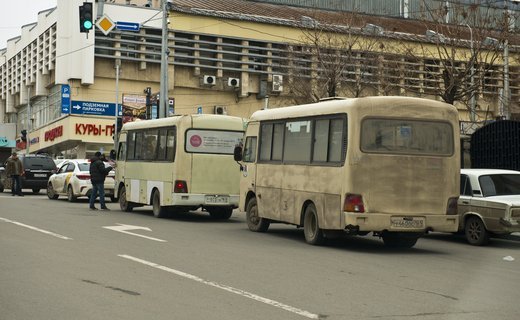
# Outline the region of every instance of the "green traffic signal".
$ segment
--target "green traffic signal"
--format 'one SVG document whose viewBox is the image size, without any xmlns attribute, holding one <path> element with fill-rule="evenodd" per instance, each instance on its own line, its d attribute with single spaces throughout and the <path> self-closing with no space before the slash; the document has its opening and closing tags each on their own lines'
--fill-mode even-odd
<svg viewBox="0 0 520 320">
<path fill-rule="evenodd" d="M 84 21 L 83 26 L 85 29 L 89 30 L 91 29 L 93 25 L 92 21 L 88 20 L 86 21 Z"/>
<path fill-rule="evenodd" d="M 80 32 L 84 33 L 88 33 L 93 27 L 93 4 L 88 2 L 83 2 L 83 5 L 79 7 L 79 12 Z"/>
</svg>

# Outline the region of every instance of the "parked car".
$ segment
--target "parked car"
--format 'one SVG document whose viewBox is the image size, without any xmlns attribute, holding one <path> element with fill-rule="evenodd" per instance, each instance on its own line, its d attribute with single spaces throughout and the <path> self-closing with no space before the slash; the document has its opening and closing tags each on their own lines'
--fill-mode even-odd
<svg viewBox="0 0 520 320">
<path fill-rule="evenodd" d="M 458 202 L 459 218 L 459 231 L 464 233 L 468 242 L 473 245 L 484 245 L 488 243 L 490 237 L 509 234 L 513 232 L 520 232 L 520 171 L 492 169 L 461 169 L 461 178 L 460 197 Z"/>
<path fill-rule="evenodd" d="M 56 167 L 54 161 L 50 156 L 41 154 L 20 154 L 19 158 L 22 162 L 24 170 L 24 174 L 21 178 L 22 189 L 31 189 L 34 193 L 38 193 L 42 189 L 46 189 L 49 177 L 56 172 Z M 12 179 L 5 174 L 5 163 L 2 162 L 0 172 L 0 192 L 2 192 L 6 189 L 11 189 Z"/>
<path fill-rule="evenodd" d="M 58 199 L 60 195 L 67 196 L 68 201 L 72 202 L 76 201 L 78 197 L 90 197 L 92 190 L 92 185 L 90 179 L 89 166 L 90 168 L 90 160 L 86 159 L 76 159 L 72 160 L 67 160 L 63 161 L 59 168 L 57 173 L 51 176 L 47 185 L 47 195 L 49 199 Z M 114 193 L 115 177 L 115 173 L 113 169 L 106 178 L 104 186 L 105 192 L 105 196 L 110 198 L 113 203 L 117 200 Z M 106 161 L 105 166 L 111 166 Z"/>
</svg>

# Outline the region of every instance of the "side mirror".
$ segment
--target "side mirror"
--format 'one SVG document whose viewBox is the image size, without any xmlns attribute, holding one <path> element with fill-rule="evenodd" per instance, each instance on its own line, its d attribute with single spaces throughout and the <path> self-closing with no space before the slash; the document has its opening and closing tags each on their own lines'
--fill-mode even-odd
<svg viewBox="0 0 520 320">
<path fill-rule="evenodd" d="M 116 160 L 116 152 L 113 148 L 110 152 L 109 157 L 111 160 Z"/>
<path fill-rule="evenodd" d="M 236 146 L 234 150 L 234 160 L 237 161 L 241 161 L 242 159 L 242 147 L 240 146 Z"/>
</svg>

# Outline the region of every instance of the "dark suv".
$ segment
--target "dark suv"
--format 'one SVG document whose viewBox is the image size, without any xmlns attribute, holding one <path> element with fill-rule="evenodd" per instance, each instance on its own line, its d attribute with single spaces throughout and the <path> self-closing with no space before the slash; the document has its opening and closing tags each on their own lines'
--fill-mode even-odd
<svg viewBox="0 0 520 320">
<path fill-rule="evenodd" d="M 36 155 L 31 154 L 27 155 L 19 154 L 19 158 L 22 162 L 25 173 L 21 178 L 22 182 L 22 189 L 32 189 L 33 193 L 38 193 L 42 189 L 46 189 L 48 180 L 51 175 L 56 172 L 56 166 L 54 161 L 51 156 L 38 154 Z M 11 178 L 6 176 L 5 171 L 5 163 L 1 163 L 0 174 L 0 192 L 2 192 L 6 189 L 11 189 L 11 185 L 12 181 Z"/>
</svg>

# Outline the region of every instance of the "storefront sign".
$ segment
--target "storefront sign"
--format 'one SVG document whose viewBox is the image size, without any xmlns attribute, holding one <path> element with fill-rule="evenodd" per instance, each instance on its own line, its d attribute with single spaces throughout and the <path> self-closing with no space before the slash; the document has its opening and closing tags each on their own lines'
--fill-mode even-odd
<svg viewBox="0 0 520 320">
<path fill-rule="evenodd" d="M 112 136 L 114 132 L 114 125 L 107 125 L 89 124 L 85 124 L 77 123 L 75 126 L 75 133 L 79 135 L 84 135 L 105 136 Z"/>
<path fill-rule="evenodd" d="M 44 140 L 47 141 L 53 141 L 57 138 L 63 136 L 63 127 L 61 124 L 61 126 L 54 128 L 45 132 L 44 136 Z"/>
</svg>

